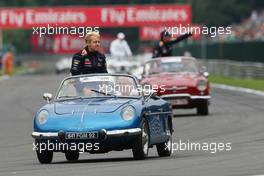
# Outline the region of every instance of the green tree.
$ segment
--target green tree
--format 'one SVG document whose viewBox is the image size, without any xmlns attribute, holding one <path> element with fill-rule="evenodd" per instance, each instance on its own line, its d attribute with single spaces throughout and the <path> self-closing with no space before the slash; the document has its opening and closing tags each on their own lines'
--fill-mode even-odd
<svg viewBox="0 0 264 176">
<path fill-rule="evenodd" d="M 231 24 L 235 22 L 239 22 L 246 17 L 250 15 L 250 13 L 253 9 L 250 5 L 250 1 L 232 0 L 223 0 L 219 1 L 205 0 L 194 0 L 192 1 L 193 13 L 193 22 L 196 23 L 201 24 L 205 24 L 209 26 L 219 26 L 223 25 L 226 26 Z"/>
</svg>

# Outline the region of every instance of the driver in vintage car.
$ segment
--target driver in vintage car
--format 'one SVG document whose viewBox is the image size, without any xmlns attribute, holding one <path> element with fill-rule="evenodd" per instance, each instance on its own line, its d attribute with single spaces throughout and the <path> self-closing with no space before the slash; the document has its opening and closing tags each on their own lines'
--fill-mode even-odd
<svg viewBox="0 0 264 176">
<path fill-rule="evenodd" d="M 172 39 L 172 36 L 170 32 L 166 30 L 163 30 L 160 35 L 160 40 L 158 44 L 154 47 L 153 54 L 152 58 L 163 57 L 172 56 L 172 49 L 173 45 L 179 43 L 179 42 L 184 40 L 193 35 L 191 34 L 193 33 L 187 33 L 179 36 L 175 39 Z"/>
<path fill-rule="evenodd" d="M 100 46 L 100 34 L 97 32 L 90 32 L 86 34 L 85 39 L 86 46 L 83 50 L 73 55 L 72 62 L 70 73 L 74 76 L 75 75 L 87 74 L 102 73 L 108 73 L 107 71 L 105 55 L 99 52 Z"/>
</svg>

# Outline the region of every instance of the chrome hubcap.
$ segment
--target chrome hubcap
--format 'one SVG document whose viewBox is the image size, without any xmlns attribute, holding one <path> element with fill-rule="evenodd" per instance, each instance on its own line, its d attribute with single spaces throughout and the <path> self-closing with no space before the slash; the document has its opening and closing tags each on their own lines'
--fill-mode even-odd
<svg viewBox="0 0 264 176">
<path fill-rule="evenodd" d="M 168 146 L 166 149 L 170 152 L 172 149 L 172 145 L 171 136 L 166 143 L 166 146 Z"/>
<path fill-rule="evenodd" d="M 142 141 L 144 154 L 147 154 L 148 152 L 149 137 L 148 136 L 147 130 L 146 127 L 147 129 L 146 125 L 144 125 L 142 133 Z"/>
</svg>

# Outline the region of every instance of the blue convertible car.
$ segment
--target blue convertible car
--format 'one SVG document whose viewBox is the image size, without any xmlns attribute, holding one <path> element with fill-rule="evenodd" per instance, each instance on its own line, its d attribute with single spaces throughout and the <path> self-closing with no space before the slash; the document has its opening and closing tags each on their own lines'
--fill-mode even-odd
<svg viewBox="0 0 264 176">
<path fill-rule="evenodd" d="M 92 74 L 90 75 L 72 76 L 63 80 L 54 99 L 52 101 L 52 94 L 46 93 L 43 96 L 47 102 L 36 114 L 33 120 L 34 132 L 32 132 L 32 136 L 35 140 L 34 146 L 40 163 L 51 163 L 54 152 L 61 152 L 65 153 L 66 159 L 70 161 L 78 160 L 79 154 L 84 152 L 95 153 L 103 153 L 115 150 L 119 151 L 132 148 L 134 159 L 142 159 L 146 158 L 150 147 L 156 146 L 159 156 L 171 156 L 171 144 L 173 128 L 172 125 L 172 110 L 170 105 L 165 101 L 157 96 L 155 92 L 149 87 L 141 87 L 134 76 L 119 74 Z"/>
</svg>

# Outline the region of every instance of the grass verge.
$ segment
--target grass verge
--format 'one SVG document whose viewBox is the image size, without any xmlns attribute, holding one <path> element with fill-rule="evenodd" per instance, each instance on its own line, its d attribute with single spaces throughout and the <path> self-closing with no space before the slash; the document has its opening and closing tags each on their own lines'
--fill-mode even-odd
<svg viewBox="0 0 264 176">
<path fill-rule="evenodd" d="M 229 77 L 217 75 L 210 75 L 209 77 L 209 81 L 210 79 L 211 83 L 214 83 L 223 84 L 232 86 L 239 87 L 247 88 L 257 90 L 264 91 L 264 80 L 250 79 L 231 78 Z"/>
</svg>

